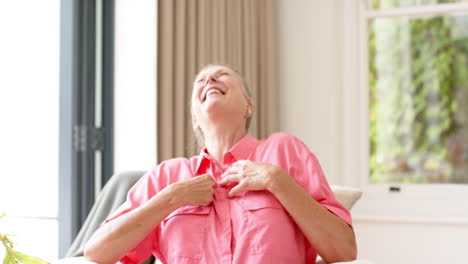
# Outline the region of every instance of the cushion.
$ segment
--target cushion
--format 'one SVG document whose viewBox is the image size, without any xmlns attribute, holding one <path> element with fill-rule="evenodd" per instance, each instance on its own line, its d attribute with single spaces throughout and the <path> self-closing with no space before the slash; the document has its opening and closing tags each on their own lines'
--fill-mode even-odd
<svg viewBox="0 0 468 264">
<path fill-rule="evenodd" d="M 331 184 L 331 188 L 335 195 L 338 201 L 345 207 L 349 210 L 352 208 L 355 203 L 359 200 L 362 195 L 362 191 L 360 189 L 346 186 L 332 185 Z"/>
</svg>

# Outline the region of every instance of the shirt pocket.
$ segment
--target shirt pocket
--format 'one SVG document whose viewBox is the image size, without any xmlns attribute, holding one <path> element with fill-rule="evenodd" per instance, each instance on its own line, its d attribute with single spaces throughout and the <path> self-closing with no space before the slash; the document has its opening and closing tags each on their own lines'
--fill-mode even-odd
<svg viewBox="0 0 468 264">
<path fill-rule="evenodd" d="M 178 258 L 185 258 L 197 260 L 202 259 L 202 251 L 204 243 L 204 237 L 206 232 L 207 219 L 212 208 L 208 206 L 184 206 L 170 213 L 163 221 L 161 228 L 160 246 L 162 253 L 166 255 L 166 260 L 170 263 L 174 262 Z"/>
<path fill-rule="evenodd" d="M 274 195 L 267 191 L 251 191 L 246 193 L 243 197 L 239 199 L 240 205 L 245 209 L 246 219 L 247 220 L 245 228 L 247 231 L 247 237 L 250 241 L 248 247 L 252 254 L 266 254 L 279 256 L 283 256 L 285 252 L 297 252 L 297 243 L 295 238 L 296 232 L 296 227 L 295 223 L 281 204 Z"/>
<path fill-rule="evenodd" d="M 278 201 L 274 195 L 266 191 L 248 191 L 244 196 L 240 198 L 240 202 L 242 206 L 243 207 L 247 210 L 249 211 L 253 211 L 270 208 L 271 209 L 283 209 L 283 207 L 279 201 Z"/>
</svg>

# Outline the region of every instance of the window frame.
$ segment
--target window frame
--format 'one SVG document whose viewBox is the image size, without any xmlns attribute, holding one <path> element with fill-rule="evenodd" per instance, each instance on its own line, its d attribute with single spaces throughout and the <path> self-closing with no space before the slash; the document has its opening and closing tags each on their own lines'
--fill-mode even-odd
<svg viewBox="0 0 468 264">
<path fill-rule="evenodd" d="M 349 81 L 354 89 L 344 87 L 343 101 L 344 105 L 344 125 L 343 142 L 347 143 L 344 149 L 345 160 L 344 171 L 349 172 L 350 176 L 345 176 L 345 182 L 358 186 L 365 192 L 362 199 L 353 210 L 354 218 L 359 221 L 363 221 L 446 224 L 468 224 L 468 205 L 464 201 L 468 200 L 468 184 L 436 184 L 371 183 L 369 179 L 369 115 L 369 103 L 368 96 L 369 92 L 368 73 L 369 64 L 368 55 L 368 29 L 372 20 L 377 18 L 406 17 L 417 18 L 430 17 L 463 13 L 468 15 L 468 3 L 456 3 L 376 10 L 367 10 L 366 0 L 355 0 L 354 16 L 350 14 L 344 21 L 344 32 L 347 26 L 356 32 L 356 37 L 345 36 L 345 40 L 356 45 L 345 49 L 344 53 L 353 51 L 357 54 L 353 59 L 350 55 L 344 56 L 344 82 Z M 354 71 L 346 68 L 352 67 L 353 63 L 357 66 Z M 392 186 L 400 191 L 389 191 Z M 354 174 L 355 180 L 349 180 Z M 354 72 L 358 77 L 351 77 Z M 358 121 L 353 124 L 351 120 Z M 347 8 L 352 8 L 350 3 Z"/>
<path fill-rule="evenodd" d="M 114 12 L 115 0 L 94 0 L 90 1 L 70 0 L 60 0 L 60 72 L 59 163 L 59 230 L 59 257 L 64 257 L 72 244 L 92 207 L 97 196 L 102 187 L 113 174 L 114 166 L 113 144 L 114 138 L 114 87 Z M 100 131 L 104 130 L 102 139 L 99 135 Z"/>
</svg>

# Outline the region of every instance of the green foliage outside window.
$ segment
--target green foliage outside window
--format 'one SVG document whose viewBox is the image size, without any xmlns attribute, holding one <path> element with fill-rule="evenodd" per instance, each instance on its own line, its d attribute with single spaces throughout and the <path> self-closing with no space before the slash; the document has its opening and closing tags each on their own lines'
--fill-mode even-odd
<svg viewBox="0 0 468 264">
<path fill-rule="evenodd" d="M 432 182 L 443 183 L 468 183 L 468 97 L 468 31 L 468 17 L 457 17 L 445 16 L 436 18 L 414 19 L 403 18 L 395 19 L 375 19 L 371 25 L 369 40 L 370 152 L 370 180 L 375 183 L 380 182 L 424 183 Z"/>
</svg>

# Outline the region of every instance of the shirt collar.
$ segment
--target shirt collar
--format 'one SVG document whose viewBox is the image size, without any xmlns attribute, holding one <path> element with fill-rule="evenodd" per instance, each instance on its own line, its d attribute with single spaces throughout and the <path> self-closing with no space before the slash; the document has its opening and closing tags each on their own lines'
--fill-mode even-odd
<svg viewBox="0 0 468 264">
<path fill-rule="evenodd" d="M 247 134 L 232 147 L 225 155 L 229 153 L 237 160 L 243 160 L 248 159 L 251 154 L 258 144 L 258 140 L 254 137 L 249 134 Z M 204 162 L 209 162 L 211 158 L 207 151 L 206 147 L 204 147 L 199 154 L 196 168 L 196 172 L 198 172 Z"/>
<path fill-rule="evenodd" d="M 228 153 L 230 152 L 236 160 L 243 160 L 248 159 L 250 155 L 257 146 L 258 142 L 258 140 L 254 137 L 249 134 L 246 135 L 228 151 Z"/>
</svg>

